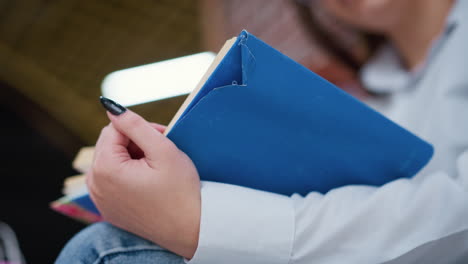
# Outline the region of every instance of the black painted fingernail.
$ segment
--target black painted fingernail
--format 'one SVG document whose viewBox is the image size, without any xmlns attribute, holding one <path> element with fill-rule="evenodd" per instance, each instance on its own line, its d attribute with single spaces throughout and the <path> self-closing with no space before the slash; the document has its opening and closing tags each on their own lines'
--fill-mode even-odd
<svg viewBox="0 0 468 264">
<path fill-rule="evenodd" d="M 102 96 L 100 96 L 100 101 L 104 108 L 107 110 L 112 114 L 117 116 L 125 112 L 126 110 L 127 109 L 123 106 L 117 103 L 112 100 Z"/>
</svg>

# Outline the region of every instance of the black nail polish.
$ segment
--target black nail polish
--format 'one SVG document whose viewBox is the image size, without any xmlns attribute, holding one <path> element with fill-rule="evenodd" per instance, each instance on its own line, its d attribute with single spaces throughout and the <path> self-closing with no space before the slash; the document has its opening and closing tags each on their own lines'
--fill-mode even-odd
<svg viewBox="0 0 468 264">
<path fill-rule="evenodd" d="M 104 107 L 107 110 L 112 114 L 117 116 L 125 112 L 126 110 L 126 108 L 110 99 L 106 98 L 107 97 L 100 96 L 100 101 L 101 103 Z"/>
</svg>

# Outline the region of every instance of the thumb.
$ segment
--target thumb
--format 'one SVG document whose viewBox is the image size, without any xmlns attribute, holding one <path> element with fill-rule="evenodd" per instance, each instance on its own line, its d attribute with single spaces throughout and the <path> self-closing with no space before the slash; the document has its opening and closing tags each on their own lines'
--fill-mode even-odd
<svg viewBox="0 0 468 264">
<path fill-rule="evenodd" d="M 109 99 L 101 97 L 101 101 L 106 109 L 108 109 L 107 114 L 113 125 L 119 132 L 126 136 L 142 150 L 147 158 L 152 160 L 161 158 L 164 154 L 166 148 L 170 142 L 165 136 L 139 115 Z"/>
</svg>

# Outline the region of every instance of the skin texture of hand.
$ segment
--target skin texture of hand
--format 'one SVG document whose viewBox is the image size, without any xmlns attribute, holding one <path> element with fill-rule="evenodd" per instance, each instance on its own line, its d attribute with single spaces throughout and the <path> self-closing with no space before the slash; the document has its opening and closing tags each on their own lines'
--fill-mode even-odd
<svg viewBox="0 0 468 264">
<path fill-rule="evenodd" d="M 117 116 L 108 113 L 111 123 L 103 129 L 97 142 L 92 170 L 87 174 L 87 183 L 91 197 L 105 220 L 118 227 L 136 234 L 188 259 L 192 258 L 197 247 L 198 242 L 201 204 L 200 191 L 200 181 L 195 166 L 187 155 L 181 151 L 166 137 L 162 133 L 166 127 L 161 125 L 148 123 L 143 118 L 129 110 Z"/>
</svg>

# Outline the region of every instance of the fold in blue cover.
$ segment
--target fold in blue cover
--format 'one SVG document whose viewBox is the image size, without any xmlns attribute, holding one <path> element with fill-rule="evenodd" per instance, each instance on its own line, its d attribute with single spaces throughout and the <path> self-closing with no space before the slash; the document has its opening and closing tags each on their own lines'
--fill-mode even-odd
<svg viewBox="0 0 468 264">
<path fill-rule="evenodd" d="M 244 30 L 235 43 L 168 134 L 169 138 L 194 161 L 202 180 L 229 183 L 287 195 L 294 193 L 305 194 L 312 191 L 325 192 L 337 187 L 352 184 L 381 185 L 398 178 L 414 176 L 430 159 L 433 152 L 432 146 L 394 123 L 320 77 L 282 54 Z"/>
</svg>

